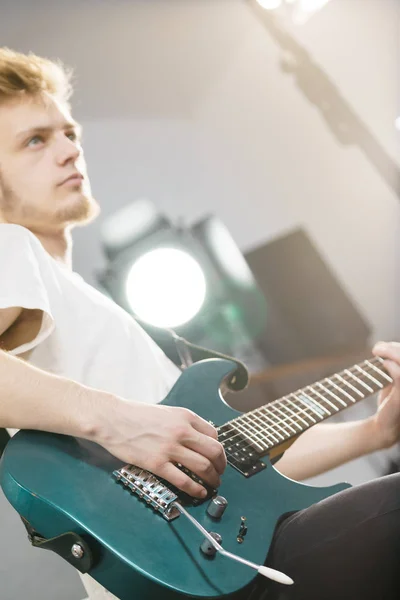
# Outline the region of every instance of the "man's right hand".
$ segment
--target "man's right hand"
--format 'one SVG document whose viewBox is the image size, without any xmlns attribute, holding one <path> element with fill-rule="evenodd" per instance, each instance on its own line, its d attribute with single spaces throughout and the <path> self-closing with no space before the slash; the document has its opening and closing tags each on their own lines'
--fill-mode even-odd
<svg viewBox="0 0 400 600">
<path fill-rule="evenodd" d="M 220 483 L 220 477 L 226 466 L 226 459 L 223 447 L 218 441 L 216 429 L 203 419 L 188 409 L 161 405 L 151 405 L 127 401 L 120 398 L 115 398 L 103 405 L 100 421 L 90 438 L 125 463 L 133 464 L 147 470 L 165 479 L 178 488 L 194 497 L 205 497 L 205 488 L 191 479 L 176 466 L 178 462 L 194 473 L 202 480 L 216 489 Z"/>
<path fill-rule="evenodd" d="M 133 464 L 150 471 L 192 496 L 201 497 L 205 489 L 193 481 L 176 466 L 179 462 L 209 485 L 217 488 L 226 464 L 226 457 L 222 446 L 217 440 L 217 433 L 214 427 L 188 409 L 131 402 L 100 390 L 84 386 L 74 381 L 38 369 L 0 349 L 0 379 L 1 383 L 0 412 L 0 426 L 15 429 L 33 429 L 70 435 L 90 440 L 99 444 L 123 462 Z"/>
</svg>

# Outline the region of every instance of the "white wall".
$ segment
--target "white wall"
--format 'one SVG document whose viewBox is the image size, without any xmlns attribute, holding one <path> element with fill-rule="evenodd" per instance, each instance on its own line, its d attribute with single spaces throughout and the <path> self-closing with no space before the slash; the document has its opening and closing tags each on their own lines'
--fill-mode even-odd
<svg viewBox="0 0 400 600">
<path fill-rule="evenodd" d="M 194 69 L 180 71 L 187 79 L 158 82 L 159 103 L 177 86 L 187 100 L 187 108 L 180 119 L 173 115 L 154 118 L 154 98 L 148 115 L 142 105 L 143 89 L 139 90 L 138 106 L 135 99 L 136 89 L 125 80 L 124 89 L 131 93 L 132 113 L 137 105 L 140 115 L 109 118 L 99 121 L 85 119 L 86 147 L 94 188 L 106 214 L 121 204 L 143 195 L 153 200 L 172 217 L 182 217 L 190 221 L 209 211 L 215 211 L 224 219 L 242 249 L 247 250 L 294 226 L 303 225 L 373 326 L 375 338 L 394 338 L 400 336 L 400 321 L 397 309 L 399 199 L 358 145 L 343 146 L 339 143 L 317 109 L 299 88 L 293 76 L 281 71 L 282 51 L 245 2 L 215 2 L 209 13 L 211 34 L 207 39 L 204 24 L 210 5 L 193 3 L 194 16 L 199 17 L 196 40 L 190 53 L 190 44 L 186 39 L 182 51 Z M 398 56 L 396 50 L 399 4 L 393 0 L 333 0 L 302 28 L 285 24 L 286 29 L 324 71 L 344 102 L 392 159 L 398 160 L 399 139 L 393 126 L 397 112 Z M 77 268 L 89 276 L 91 265 L 87 262 L 88 233 L 78 232 L 75 255 Z M 192 80 L 203 79 L 203 73 L 210 64 L 210 55 L 217 57 L 213 77 L 206 78 L 202 92 L 197 98 L 190 95 Z M 97 228 L 93 226 L 90 246 L 93 260 L 101 263 L 96 242 Z M 173 1 L 176 23 L 191 16 Z M 202 33 L 206 56 L 199 58 L 198 45 Z M 155 19 L 160 18 L 154 6 L 148 8 Z M 170 74 L 170 53 L 164 66 Z M 215 21 L 221 36 L 215 35 Z"/>
<path fill-rule="evenodd" d="M 76 69 L 77 89 L 73 108 L 85 127 L 85 145 L 93 187 L 107 215 L 117 207 L 142 195 L 154 200 L 171 217 L 183 217 L 188 222 L 212 210 L 224 219 L 243 251 L 302 224 L 374 327 L 374 338 L 400 337 L 400 320 L 397 309 L 399 199 L 359 145 L 342 146 L 310 98 L 336 89 L 344 104 L 390 159 L 398 161 L 399 137 L 393 122 L 400 109 L 398 34 L 400 6 L 396 0 L 332 0 L 303 27 L 283 22 L 287 42 L 308 53 L 316 69 L 301 71 L 299 80 L 281 69 L 284 52 L 253 8 L 254 0 L 126 1 L 122 0 L 72 0 L 67 4 L 42 0 L 35 2 L 2 0 L 0 31 L 2 44 L 61 58 Z M 76 231 L 75 268 L 93 282 L 93 270 L 102 264 L 97 223 L 84 231 Z"/>
<path fill-rule="evenodd" d="M 284 23 L 288 44 L 299 44 L 298 52 L 306 51 L 316 66 L 298 79 L 280 69 L 284 52 L 253 8 L 254 1 L 226 0 L 155 1 L 73 0 L 67 4 L 42 0 L 32 3 L 3 0 L 0 26 L 1 42 L 17 48 L 59 57 L 76 68 L 77 89 L 74 104 L 76 114 L 85 124 L 85 146 L 94 188 L 106 215 L 120 205 L 143 195 L 155 201 L 170 216 L 192 220 L 211 210 L 220 214 L 244 251 L 298 225 L 305 227 L 374 328 L 374 337 L 392 338 L 400 335 L 397 299 L 399 201 L 395 193 L 358 145 L 341 146 L 310 97 L 333 89 L 391 159 L 398 160 L 399 136 L 392 125 L 400 105 L 398 101 L 398 29 L 400 6 L 396 0 L 332 0 L 303 27 Z M 93 282 L 93 269 L 102 264 L 98 240 L 98 223 L 76 234 L 75 267 Z"/>
</svg>

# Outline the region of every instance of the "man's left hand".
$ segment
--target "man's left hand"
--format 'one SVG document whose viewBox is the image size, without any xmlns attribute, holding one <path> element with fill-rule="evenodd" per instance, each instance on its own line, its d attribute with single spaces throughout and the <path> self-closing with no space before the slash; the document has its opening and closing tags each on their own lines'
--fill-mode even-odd
<svg viewBox="0 0 400 600">
<path fill-rule="evenodd" d="M 383 448 L 388 448 L 400 440 L 400 343 L 396 342 L 378 342 L 373 349 L 373 354 L 384 359 L 383 365 L 393 380 L 393 383 L 384 388 L 380 393 L 378 397 L 378 410 L 372 419 L 376 429 L 378 447 Z"/>
</svg>

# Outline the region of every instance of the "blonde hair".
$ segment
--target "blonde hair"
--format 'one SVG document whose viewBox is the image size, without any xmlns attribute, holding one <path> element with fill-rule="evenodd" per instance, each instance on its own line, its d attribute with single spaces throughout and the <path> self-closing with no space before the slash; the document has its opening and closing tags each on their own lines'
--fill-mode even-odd
<svg viewBox="0 0 400 600">
<path fill-rule="evenodd" d="M 46 92 L 54 96 L 59 100 L 69 106 L 68 101 L 72 94 L 73 90 L 71 81 L 72 75 L 72 70 L 65 67 L 60 60 L 56 62 L 36 55 L 31 52 L 28 54 L 24 54 L 17 52 L 5 47 L 0 48 L 0 103 L 21 97 L 24 93 L 30 96 L 34 96 L 44 92 Z"/>
</svg>

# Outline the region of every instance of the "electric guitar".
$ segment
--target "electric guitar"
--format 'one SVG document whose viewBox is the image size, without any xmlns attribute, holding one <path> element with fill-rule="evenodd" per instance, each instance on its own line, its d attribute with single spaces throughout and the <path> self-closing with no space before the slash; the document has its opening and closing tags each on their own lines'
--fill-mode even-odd
<svg viewBox="0 0 400 600">
<path fill-rule="evenodd" d="M 270 463 L 269 455 L 286 446 L 305 430 L 383 388 L 392 381 L 379 358 L 372 358 L 243 415 L 229 407 L 220 394 L 221 383 L 235 371 L 235 362 L 223 359 L 211 359 L 198 362 L 184 371 L 164 401 L 165 405 L 187 407 L 215 425 L 229 461 L 217 496 L 212 489 L 206 502 L 195 501 L 148 472 L 131 465 L 121 466 L 121 462 L 95 443 L 67 436 L 34 431 L 20 431 L 7 445 L 0 466 L 0 483 L 7 498 L 24 520 L 33 543 L 57 552 L 82 572 L 86 572 L 122 600 L 177 600 L 187 595 L 194 598 L 233 598 L 237 592 L 251 586 L 257 574 L 257 567 L 265 562 L 277 520 L 282 514 L 302 509 L 346 488 L 348 483 L 319 488 L 295 482 L 278 473 Z"/>
</svg>

